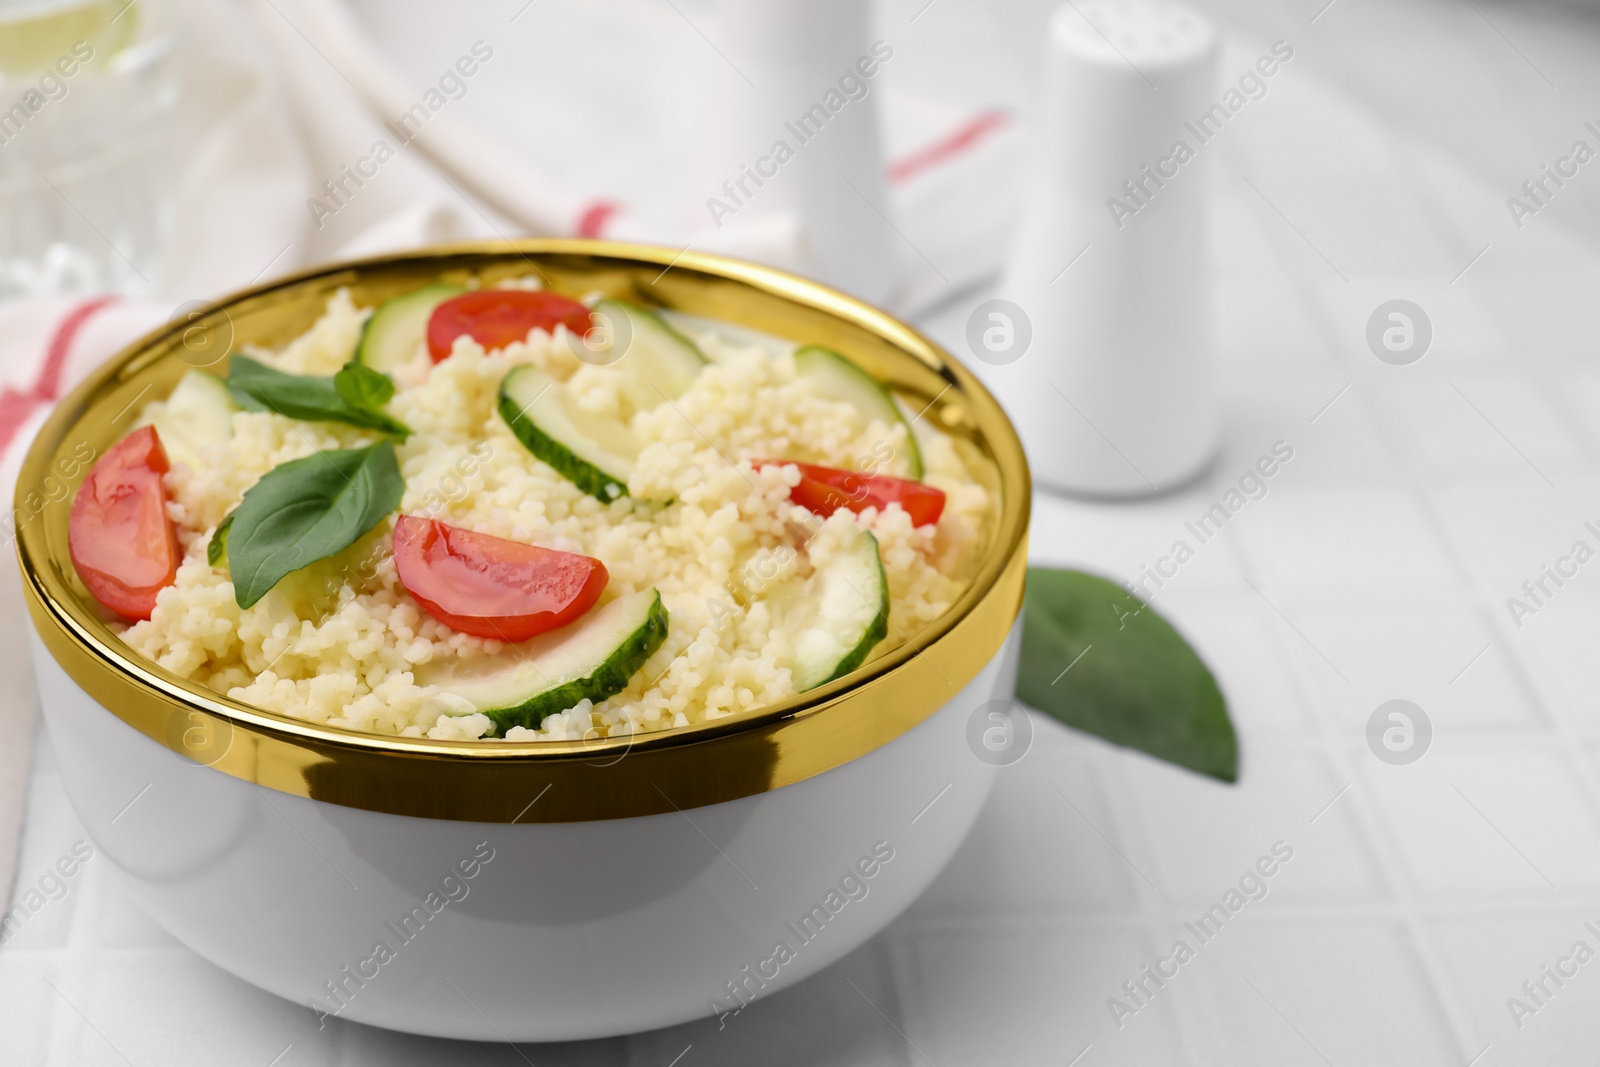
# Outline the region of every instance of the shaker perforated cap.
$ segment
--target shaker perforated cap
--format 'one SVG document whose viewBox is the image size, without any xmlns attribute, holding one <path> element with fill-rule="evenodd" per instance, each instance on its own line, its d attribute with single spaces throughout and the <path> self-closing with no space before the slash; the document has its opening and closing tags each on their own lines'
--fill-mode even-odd
<svg viewBox="0 0 1600 1067">
<path fill-rule="evenodd" d="M 1050 32 L 1057 49 L 1078 59 L 1145 72 L 1203 61 L 1213 49 L 1214 31 L 1207 21 L 1186 8 L 1160 0 L 1081 0 L 1058 8 L 1051 19 Z"/>
</svg>

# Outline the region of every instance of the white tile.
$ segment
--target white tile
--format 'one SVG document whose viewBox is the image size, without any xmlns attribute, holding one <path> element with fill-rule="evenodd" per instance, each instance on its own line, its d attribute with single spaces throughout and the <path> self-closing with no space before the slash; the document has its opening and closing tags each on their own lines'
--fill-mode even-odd
<svg viewBox="0 0 1600 1067">
<path fill-rule="evenodd" d="M 1233 594 L 1206 594 L 1186 596 L 1179 593 L 1156 602 L 1162 613 L 1195 648 L 1220 684 L 1238 735 L 1247 743 L 1258 736 L 1306 736 L 1315 729 L 1301 687 L 1294 682 L 1294 665 L 1278 632 L 1277 619 L 1262 602 L 1247 591 Z"/>
<path fill-rule="evenodd" d="M 1374 249 L 1394 237 L 1396 226 L 1416 225 L 1405 218 L 1383 218 L 1385 210 L 1371 194 L 1391 168 L 1387 157 L 1369 158 L 1335 147 L 1323 130 L 1298 122 L 1282 122 L 1281 117 L 1315 105 L 1280 101 L 1280 121 L 1271 125 L 1272 142 L 1259 141 L 1219 166 L 1218 184 L 1238 185 L 1255 198 L 1255 213 L 1262 226 L 1283 247 L 1285 267 L 1296 274 L 1332 286 L 1349 287 L 1348 278 L 1359 278 L 1384 264 L 1382 258 L 1374 258 Z M 1364 190 L 1368 195 L 1352 197 L 1351 190 Z M 1368 175 L 1353 172 L 1369 168 Z"/>
<path fill-rule="evenodd" d="M 1237 525 L 1245 544 L 1245 554 L 1260 575 L 1262 591 L 1269 596 L 1361 591 L 1393 595 L 1403 590 L 1447 588 L 1455 577 L 1422 511 L 1404 489 L 1383 486 L 1310 489 L 1290 485 L 1239 516 Z"/>
<path fill-rule="evenodd" d="M 1491 268 L 1485 272 L 1482 295 L 1490 301 L 1498 317 L 1519 340 L 1517 358 L 1551 366 L 1564 363 L 1568 381 L 1575 382 L 1594 375 L 1585 368 L 1593 353 L 1594 338 L 1600 330 L 1600 305 L 1592 298 L 1600 288 L 1600 266 L 1587 259 L 1571 259 L 1560 272 L 1502 269 L 1494 270 L 1493 252 L 1479 265 Z"/>
<path fill-rule="evenodd" d="M 529 1062 L 545 1067 L 623 1067 L 628 1061 L 622 1039 L 513 1045 L 497 1041 L 479 1042 L 448 1040 L 381 1030 L 339 1021 L 336 1038 L 339 1067 L 431 1067 L 442 1064 L 458 1067 L 525 1067 Z M 290 1067 L 292 1054 L 273 1067 Z M 664 1067 L 671 1056 L 660 1061 Z"/>
<path fill-rule="evenodd" d="M 1241 368 L 1309 371 L 1332 364 L 1334 355 L 1315 310 L 1295 278 L 1278 269 L 1279 253 L 1260 232 L 1260 223 L 1249 214 L 1249 205 L 1235 197 L 1213 208 L 1217 268 L 1213 285 L 1218 359 L 1223 368 L 1235 372 Z"/>
<path fill-rule="evenodd" d="M 1480 295 L 1460 285 L 1450 286 L 1449 277 L 1465 266 L 1472 252 L 1458 261 L 1441 255 L 1437 261 L 1438 274 L 1431 277 L 1415 274 L 1357 278 L 1352 284 L 1330 291 L 1329 299 L 1341 344 L 1340 349 L 1352 366 L 1383 373 L 1386 380 L 1401 380 L 1417 376 L 1416 370 L 1450 374 L 1507 360 L 1519 351 L 1514 339 Z M 1396 367 L 1379 360 L 1367 341 L 1368 322 L 1381 305 L 1400 298 L 1421 307 L 1432 333 L 1429 347 L 1415 363 Z"/>
<path fill-rule="evenodd" d="M 1314 705 L 1334 729 L 1348 735 L 1364 736 L 1368 719 L 1379 705 L 1395 698 L 1413 701 L 1428 715 L 1435 732 L 1547 728 L 1548 720 L 1520 680 L 1504 637 L 1488 623 L 1485 608 L 1469 603 L 1454 607 L 1397 604 L 1330 609 L 1308 608 L 1296 612 L 1295 623 L 1306 640 L 1290 640 L 1290 652 L 1297 660 Z"/>
<path fill-rule="evenodd" d="M 1388 191 L 1393 178 L 1394 161 L 1388 132 L 1368 120 L 1364 114 L 1314 76 L 1304 52 L 1298 49 L 1291 62 L 1285 63 L 1270 84 L 1270 105 L 1261 111 L 1252 125 L 1237 127 L 1266 175 L 1275 180 L 1308 180 L 1319 175 L 1330 174 L 1363 181 L 1368 189 Z"/>
<path fill-rule="evenodd" d="M 1296 291 L 1294 278 L 1280 268 L 1282 258 L 1275 243 L 1268 239 L 1255 214 L 1254 193 L 1242 185 L 1224 184 L 1219 186 L 1210 201 L 1211 209 L 1210 222 L 1213 228 L 1213 261 L 1218 275 L 1236 280 L 1243 289 L 1259 278 L 1271 287 L 1263 290 L 1269 297 L 1261 301 L 1263 313 L 1271 315 L 1286 293 Z M 1253 327 L 1272 321 L 1259 317 L 1240 319 L 1240 326 Z M 1249 334 L 1269 341 L 1274 335 L 1271 330 L 1263 330 L 1258 334 Z M 1303 321 L 1309 317 L 1302 310 L 1296 318 Z M 1280 344 L 1289 339 L 1277 334 Z"/>
<path fill-rule="evenodd" d="M 1519 616 L 1520 627 L 1512 629 L 1512 645 L 1526 656 L 1533 684 L 1542 692 L 1555 710 L 1588 736 L 1600 736 L 1600 656 L 1595 656 L 1595 635 L 1600 633 L 1600 595 L 1592 589 L 1572 589 L 1563 592 L 1529 616 Z"/>
<path fill-rule="evenodd" d="M 1230 383 L 1230 432 L 1242 438 L 1271 444 L 1281 441 L 1294 450 L 1292 459 L 1282 464 L 1271 488 L 1357 481 L 1369 483 L 1395 480 L 1397 467 L 1388 442 L 1373 419 L 1368 402 L 1369 385 L 1356 376 L 1338 369 L 1288 376 L 1243 376 Z"/>
<path fill-rule="evenodd" d="M 1280 274 L 1270 264 L 1263 268 L 1231 271 L 1219 270 L 1213 283 L 1217 357 L 1226 372 L 1253 369 L 1313 371 L 1332 364 L 1334 354 L 1308 300 L 1293 279 Z M 1233 244 L 1233 235 L 1224 237 L 1218 244 Z"/>
<path fill-rule="evenodd" d="M 41 873 L 76 842 L 86 836 L 81 824 L 67 799 L 58 775 L 52 766 L 36 767 L 28 788 L 26 807 L 26 828 L 18 860 L 18 877 L 31 870 Z"/>
<path fill-rule="evenodd" d="M 1419 210 L 1414 196 L 1398 195 L 1377 198 L 1372 195 L 1375 189 L 1395 182 L 1397 175 L 1392 166 L 1384 168 L 1383 177 L 1350 174 L 1340 165 L 1296 179 L 1297 192 L 1303 188 L 1305 197 L 1329 208 L 1332 237 L 1319 247 L 1349 280 L 1329 277 L 1330 295 L 1374 293 L 1367 310 L 1379 301 L 1416 292 L 1418 281 L 1446 275 L 1453 263 L 1425 213 Z M 1320 211 L 1312 216 L 1312 225 L 1317 225 Z"/>
<path fill-rule="evenodd" d="M 907 1036 L 932 1064 L 997 1064 L 1059 1067 L 1092 1045 L 1082 1064 L 1181 1064 L 1192 1062 L 1184 1056 L 1173 1001 L 1159 998 L 1118 1029 L 1106 1003 L 1157 954 L 1146 936 L 1133 930 L 1105 925 L 1063 927 L 1041 924 L 1028 928 L 978 928 L 923 932 L 895 940 L 896 972 L 903 986 L 914 982 L 920 994 L 906 1005 Z"/>
<path fill-rule="evenodd" d="M 87 842 L 87 836 L 68 804 L 53 766 L 38 766 L 29 785 L 25 827 L 17 865 L 15 886 L 2 890 L 14 892 L 13 904 L 21 903 L 32 914 L 10 943 L 22 948 L 43 949 L 65 946 L 83 894 L 82 884 L 96 865 L 106 862 L 97 852 L 86 864 L 78 863 L 71 850 L 75 844 Z M 63 876 L 63 870 L 71 871 L 71 877 Z"/>
<path fill-rule="evenodd" d="M 994 915 L 1040 916 L 1080 910 L 1137 913 L 1138 899 L 1131 880 L 1138 877 L 1101 833 L 1117 838 L 1116 828 L 1090 752 L 1060 743 L 1067 730 L 1041 714 L 1034 714 L 1035 741 L 1023 760 L 1000 769 L 993 794 L 966 841 L 947 868 L 908 913 L 908 921 Z"/>
<path fill-rule="evenodd" d="M 1215 496 L 1207 485 L 1200 485 L 1170 497 L 1115 505 L 1076 500 L 1036 491 L 1030 536 L 1030 558 L 1041 564 L 1075 567 L 1100 573 L 1119 582 L 1137 581 L 1150 569 L 1160 567 L 1174 576 L 1164 581 L 1187 588 L 1236 586 L 1241 573 L 1227 527 L 1203 544 L 1184 524 L 1214 503 Z M 1163 562 L 1163 557 L 1172 557 L 1179 541 L 1186 543 L 1193 554 L 1184 563 Z"/>
<path fill-rule="evenodd" d="M 0 950 L 0 1004 L 4 1005 L 5 1025 L 0 1025 L 0 1064 L 41 1065 L 49 1062 L 51 1030 L 49 1021 L 58 1006 L 50 1002 L 55 996 L 46 982 L 60 983 L 61 966 L 55 953 L 24 951 L 8 947 Z"/>
<path fill-rule="evenodd" d="M 137 901 L 116 872 L 108 866 L 99 866 L 85 872 L 81 921 L 86 930 L 84 935 L 98 950 L 107 951 L 122 949 L 178 949 L 182 944 L 152 919 Z"/>
<path fill-rule="evenodd" d="M 12 917 L 8 925 L 11 935 L 4 947 L 21 951 L 37 951 L 64 948 L 70 940 L 74 917 L 81 906 L 85 873 L 81 868 L 73 878 L 64 878 L 52 864 L 40 866 L 30 863 L 19 868 L 15 887 L 7 887 L 12 893 L 8 915 Z"/>
<path fill-rule="evenodd" d="M 1563 396 L 1564 401 L 1573 413 L 1576 422 L 1590 447 L 1591 452 L 1600 448 L 1600 371 L 1586 363 L 1580 365 L 1564 367 L 1560 373 L 1560 379 L 1566 387 Z M 1584 338 L 1582 357 L 1585 361 L 1592 359 L 1593 343 L 1591 334 Z"/>
<path fill-rule="evenodd" d="M 338 1060 L 334 1026 L 319 1031 L 315 1014 L 303 1005 L 296 1005 L 246 984 L 184 949 L 73 954 L 66 963 L 59 990 L 82 1015 L 56 1016 L 60 1045 L 52 1053 L 60 1064 L 119 1062 L 205 1065 L 220 1062 L 266 1064 L 292 1045 L 280 1064 L 333 1066 Z"/>
<path fill-rule="evenodd" d="M 923 1062 L 905 1038 L 909 1030 L 892 970 L 888 940 L 880 936 L 826 970 L 721 1020 L 710 1019 L 624 1038 L 629 1067 L 664 1067 L 682 1054 L 678 1067 L 714 1067 L 762 1063 L 780 1067 L 822 1063 L 851 1067 L 909 1067 Z M 607 1055 L 589 1056 L 593 1042 L 560 1046 L 573 1054 L 568 1058 L 544 1056 L 545 1046 L 529 1046 L 530 1058 L 540 1064 L 618 1063 Z"/>
<path fill-rule="evenodd" d="M 1535 989 L 1536 1003 L 1521 986 L 1541 980 L 1543 967 L 1553 967 L 1581 941 L 1593 952 L 1600 952 L 1600 939 L 1584 924 L 1592 920 L 1600 927 L 1600 909 L 1576 909 L 1541 915 L 1497 914 L 1491 916 L 1437 918 L 1428 924 L 1442 961 L 1448 981 L 1463 1002 L 1474 1047 L 1492 1046 L 1485 1064 L 1586 1064 L 1593 1056 L 1596 1017 L 1600 1017 L 1600 964 L 1591 959 L 1560 987 L 1546 977 L 1544 994 Z M 1512 998 L 1536 1011 L 1531 1015 L 1510 1008 Z M 1574 964 L 1570 961 L 1562 965 L 1569 972 Z"/>
<path fill-rule="evenodd" d="M 1252 924 L 1247 910 L 1235 918 L 1181 970 L 1177 982 L 1191 977 L 1203 990 L 1217 1037 L 1217 1063 L 1292 1065 L 1360 1064 L 1364 1067 L 1462 1067 L 1473 1050 L 1462 1054 L 1404 928 L 1396 923 L 1341 917 L 1329 920 L 1278 920 L 1265 914 Z"/>
<path fill-rule="evenodd" d="M 1525 374 L 1484 374 L 1406 373 L 1410 368 L 1393 368 L 1375 394 L 1388 422 L 1402 439 L 1408 459 L 1422 469 L 1440 472 L 1499 472 L 1544 486 L 1540 471 L 1553 478 L 1584 459 L 1582 446 L 1567 427 L 1562 413 L 1551 403 L 1537 383 Z"/>
<path fill-rule="evenodd" d="M 1185 907 L 1209 905 L 1218 899 L 1281 840 L 1295 853 L 1272 877 L 1271 891 L 1286 902 L 1338 904 L 1385 899 L 1386 892 L 1349 805 L 1341 802 L 1322 812 L 1345 784 L 1318 754 L 1246 744 L 1241 754 L 1240 781 L 1233 785 L 1221 784 L 1139 756 L 1125 759 L 1128 799 L 1140 814 L 1154 852 L 1152 876 L 1171 899 Z"/>
<path fill-rule="evenodd" d="M 1562 479 L 1554 489 L 1535 478 L 1483 476 L 1449 481 L 1430 491 L 1446 533 L 1475 579 L 1496 604 L 1512 596 L 1530 599 L 1522 583 L 1541 579 L 1543 567 L 1554 565 L 1581 540 L 1594 552 L 1600 553 L 1600 537 L 1586 527 L 1589 522 L 1600 528 L 1600 479 L 1593 475 Z M 1600 561 L 1594 560 L 1577 569 L 1577 584 L 1600 583 Z M 1546 592 L 1554 595 L 1557 587 L 1547 581 Z"/>
<path fill-rule="evenodd" d="M 1361 761 L 1362 778 L 1420 888 L 1428 894 L 1455 899 L 1535 900 L 1553 903 L 1600 889 L 1600 827 L 1593 802 L 1574 770 L 1570 756 L 1553 743 L 1501 743 L 1470 748 L 1447 736 L 1438 738 L 1418 763 L 1393 767 L 1374 758 Z"/>
<path fill-rule="evenodd" d="M 1179 492 L 1158 498 L 1109 503 L 1071 499 L 1046 492 L 1035 492 L 1029 554 L 1038 562 L 1084 567 L 1125 582 L 1134 581 L 1158 599 L 1172 589 L 1238 588 L 1242 574 L 1239 562 L 1240 530 L 1274 507 L 1274 500 L 1313 476 L 1297 465 L 1297 445 L 1278 436 L 1271 411 L 1264 414 L 1269 424 L 1239 420 L 1230 424 L 1221 452 L 1199 481 Z M 1315 409 L 1293 414 L 1308 421 Z"/>
</svg>

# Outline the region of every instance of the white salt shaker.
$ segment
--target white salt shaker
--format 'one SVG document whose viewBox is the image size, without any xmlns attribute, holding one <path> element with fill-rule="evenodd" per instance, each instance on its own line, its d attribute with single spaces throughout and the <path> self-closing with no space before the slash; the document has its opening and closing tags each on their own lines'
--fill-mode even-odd
<svg viewBox="0 0 1600 1067">
<path fill-rule="evenodd" d="M 735 88 L 723 97 L 723 184 L 706 203 L 716 226 L 745 225 L 776 212 L 788 212 L 798 220 L 804 268 L 825 282 L 869 301 L 883 301 L 895 287 L 894 248 L 878 105 L 882 72 L 895 55 L 892 43 L 872 38 L 871 5 L 861 0 L 727 0 L 722 31 L 727 55 L 747 84 Z"/>
<path fill-rule="evenodd" d="M 1213 350 L 1205 165 L 1215 148 L 1208 143 L 1230 116 L 1208 111 L 1219 99 L 1216 34 L 1199 15 L 1161 0 L 1079 0 L 1056 11 L 1049 22 L 1033 136 L 1035 147 L 1031 183 L 1001 293 L 1015 307 L 980 305 L 967 331 L 982 374 L 1020 430 L 1035 481 L 1060 491 L 1107 496 L 1147 495 L 1181 484 L 1202 470 L 1216 450 L 1220 430 Z M 1020 357 L 1017 331 L 1032 326 Z"/>
</svg>

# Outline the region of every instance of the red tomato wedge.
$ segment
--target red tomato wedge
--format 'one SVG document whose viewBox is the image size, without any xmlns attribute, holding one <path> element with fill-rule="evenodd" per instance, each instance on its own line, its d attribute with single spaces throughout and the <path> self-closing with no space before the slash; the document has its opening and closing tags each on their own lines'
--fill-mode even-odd
<svg viewBox="0 0 1600 1067">
<path fill-rule="evenodd" d="M 469 335 L 488 350 L 503 348 L 513 343 L 525 341 L 530 331 L 538 327 L 553 333 L 557 325 L 565 325 L 569 331 L 581 337 L 593 326 L 590 309 L 575 300 L 549 292 L 511 289 L 487 289 L 469 292 L 442 302 L 433 311 L 427 325 L 427 341 L 432 361 L 439 362 L 448 356 L 456 339 L 462 335 Z"/>
<path fill-rule="evenodd" d="M 129 619 L 149 619 L 159 591 L 173 583 L 182 555 L 174 525 L 166 514 L 166 495 L 162 477 L 170 465 L 155 428 L 147 425 L 126 436 L 95 463 L 74 500 L 69 519 L 69 553 L 86 588 L 102 605 Z"/>
<path fill-rule="evenodd" d="M 396 572 L 407 590 L 433 618 L 462 633 L 516 643 L 572 622 L 592 608 L 607 584 L 609 574 L 600 560 L 578 554 L 539 547 L 453 527 L 431 519 L 401 515 L 392 534 Z"/>
<path fill-rule="evenodd" d="M 755 460 L 754 466 L 793 464 L 799 468 L 802 480 L 791 490 L 791 501 L 825 518 L 842 506 L 858 513 L 869 506 L 882 510 L 890 503 L 899 503 L 917 526 L 937 522 L 944 508 L 946 494 L 921 482 L 882 475 L 874 475 L 785 460 Z"/>
</svg>

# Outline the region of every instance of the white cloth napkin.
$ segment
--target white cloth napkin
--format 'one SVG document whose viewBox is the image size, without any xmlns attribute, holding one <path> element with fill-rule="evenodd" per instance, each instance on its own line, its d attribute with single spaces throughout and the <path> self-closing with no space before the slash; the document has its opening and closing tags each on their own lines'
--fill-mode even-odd
<svg viewBox="0 0 1600 1067">
<path fill-rule="evenodd" d="M 178 0 L 178 47 L 188 70 L 178 120 L 183 162 L 173 234 L 147 290 L 115 300 L 24 299 L 0 303 L 0 494 L 10 500 L 22 456 L 51 403 L 92 368 L 189 301 L 208 299 L 315 262 L 457 240 L 526 235 L 582 235 L 628 238 L 737 255 L 805 271 L 804 236 L 795 220 L 768 213 L 717 229 L 710 224 L 702 199 L 716 188 L 710 169 L 692 170 L 707 111 L 701 106 L 729 76 L 700 34 L 716 27 L 637 0 L 545 0 L 523 16 L 513 4 L 480 26 L 478 10 L 442 27 L 438 8 L 413 0 L 345 5 L 339 0 Z M 995 271 L 1010 221 L 1021 132 L 1003 112 L 959 112 L 897 91 L 890 63 L 877 88 L 889 158 L 890 213 L 902 241 L 893 309 L 908 312 L 949 298 Z M 36 714 L 17 574 L 9 563 L 0 570 L 0 883 L 9 899 Z M 481 38 L 496 52 L 463 98 L 444 108 L 331 215 L 316 213 L 310 202 L 381 139 L 399 143 L 386 124 L 415 103 L 451 58 Z M 606 92 L 581 76 L 595 56 L 549 42 L 604 42 Z M 526 125 L 530 111 L 556 133 L 543 137 Z"/>
</svg>

